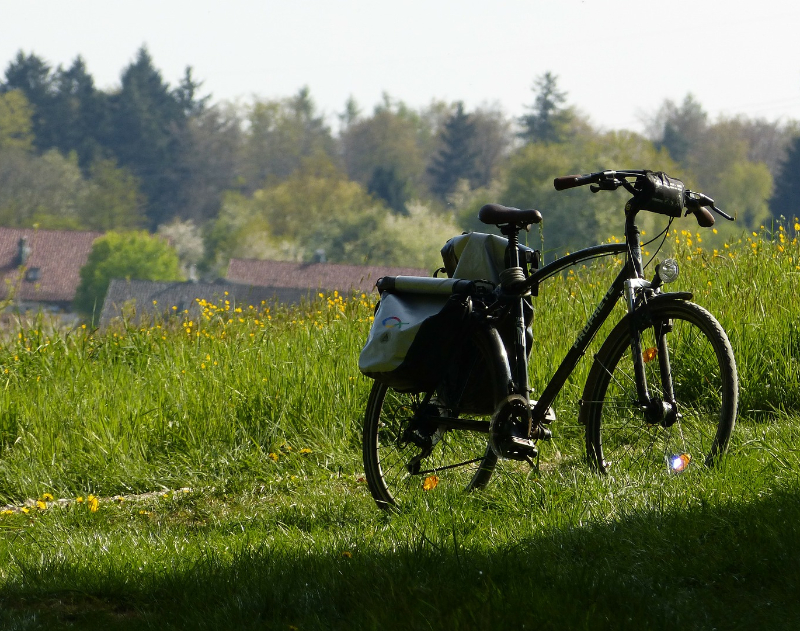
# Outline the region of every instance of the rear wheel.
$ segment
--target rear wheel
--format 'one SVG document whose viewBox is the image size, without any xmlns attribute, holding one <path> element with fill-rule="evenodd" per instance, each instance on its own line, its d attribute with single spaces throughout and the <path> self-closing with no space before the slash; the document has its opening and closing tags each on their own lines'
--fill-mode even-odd
<svg viewBox="0 0 800 631">
<path fill-rule="evenodd" d="M 646 381 L 651 401 L 647 410 L 639 404 L 634 374 L 629 316 L 616 326 L 598 353 L 586 384 L 581 412 L 586 428 L 587 453 L 590 463 L 602 472 L 622 472 L 649 474 L 661 471 L 678 472 L 712 464 L 725 449 L 735 423 L 738 395 L 738 378 L 732 350 L 725 332 L 713 316 L 698 305 L 681 300 L 647 306 L 636 316 Z"/>
<path fill-rule="evenodd" d="M 469 357 L 454 362 L 454 372 L 432 393 L 404 393 L 377 382 L 373 385 L 368 402 L 363 431 L 363 456 L 366 480 L 371 493 L 378 505 L 385 509 L 412 501 L 416 497 L 450 488 L 469 490 L 482 488 L 488 483 L 498 459 L 488 444 L 488 430 L 491 413 L 501 395 L 494 365 L 484 343 L 470 345 Z M 477 421 L 481 431 L 447 428 L 442 422 L 449 418 Z M 482 405 L 464 403 L 480 388 L 489 388 Z M 480 409 L 479 413 L 462 412 L 464 408 Z"/>
</svg>

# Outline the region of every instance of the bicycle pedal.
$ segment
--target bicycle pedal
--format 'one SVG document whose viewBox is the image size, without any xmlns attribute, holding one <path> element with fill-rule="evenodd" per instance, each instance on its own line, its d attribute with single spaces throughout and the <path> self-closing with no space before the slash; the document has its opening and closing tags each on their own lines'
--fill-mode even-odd
<svg viewBox="0 0 800 631">
<path fill-rule="evenodd" d="M 504 458 L 512 460 L 526 461 L 534 459 L 538 456 L 538 450 L 534 442 L 525 438 L 514 436 L 509 436 L 501 442 L 500 449 L 501 453 L 499 455 Z"/>
</svg>

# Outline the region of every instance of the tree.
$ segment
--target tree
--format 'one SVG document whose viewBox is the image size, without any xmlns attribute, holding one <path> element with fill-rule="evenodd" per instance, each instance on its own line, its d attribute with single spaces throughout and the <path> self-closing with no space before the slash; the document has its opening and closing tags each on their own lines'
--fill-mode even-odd
<svg viewBox="0 0 800 631">
<path fill-rule="evenodd" d="M 557 143 L 563 141 L 567 135 L 570 123 L 575 115 L 572 109 L 562 107 L 566 100 L 566 93 L 558 90 L 557 77 L 548 71 L 535 80 L 533 88 L 536 97 L 533 105 L 528 107 L 531 113 L 519 118 L 522 129 L 520 135 L 526 142 Z"/>
<path fill-rule="evenodd" d="M 186 133 L 180 138 L 183 145 L 180 153 L 184 158 L 187 186 L 183 186 L 180 193 L 180 218 L 200 224 L 216 217 L 220 209 L 224 191 L 241 189 L 243 131 L 241 118 L 235 106 L 222 104 L 206 108 L 189 119 Z"/>
<path fill-rule="evenodd" d="M 621 237 L 624 225 L 623 207 L 626 200 L 624 192 L 591 194 L 587 187 L 558 192 L 553 189 L 553 176 L 574 173 L 584 173 L 614 168 L 618 165 L 637 165 L 654 170 L 662 170 L 676 177 L 682 177 L 682 172 L 664 149 L 658 151 L 648 139 L 630 132 L 610 132 L 599 136 L 576 138 L 571 142 L 547 145 L 540 143 L 527 144 L 511 157 L 504 179 L 505 189 L 497 201 L 506 205 L 524 208 L 536 207 L 542 211 L 543 219 L 541 224 L 546 251 L 570 249 L 604 241 L 613 236 Z M 639 225 L 648 232 L 662 223 L 661 218 L 651 213 L 641 213 Z M 475 229 L 475 224 L 463 226 Z"/>
<path fill-rule="evenodd" d="M 680 107 L 670 100 L 664 102 L 650 125 L 651 134 L 655 141 L 657 146 L 666 148 L 674 160 L 688 166 L 692 154 L 698 145 L 702 143 L 707 126 L 707 115 L 700 104 L 691 94 L 687 94 Z"/>
<path fill-rule="evenodd" d="M 287 99 L 255 102 L 249 109 L 246 115 L 248 129 L 244 139 L 242 165 L 247 192 L 251 192 L 275 181 L 285 180 L 297 170 L 304 159 L 314 156 L 323 156 L 333 161 L 336 157 L 335 145 L 331 133 L 322 116 L 318 114 L 308 88 L 303 88 L 293 97 Z"/>
<path fill-rule="evenodd" d="M 207 227 L 206 235 L 207 269 L 221 269 L 230 257 L 288 260 L 309 260 L 315 251 L 324 248 L 327 260 L 334 262 L 361 262 L 365 252 L 361 245 L 365 235 L 378 232 L 382 219 L 389 214 L 387 209 L 377 201 L 359 184 L 349 180 L 328 161 L 318 158 L 309 159 L 287 180 L 258 190 L 249 198 L 242 194 L 230 193 L 226 195 L 218 218 Z"/>
<path fill-rule="evenodd" d="M 144 211 L 144 199 L 139 190 L 139 180 L 127 169 L 118 167 L 114 159 L 97 160 L 90 168 L 90 178 L 84 198 L 78 209 L 78 215 L 84 228 L 99 231 L 135 229 L 142 227 L 145 222 Z"/>
<path fill-rule="evenodd" d="M 361 110 L 352 94 L 346 101 L 344 111 L 338 115 L 342 128 L 345 129 L 358 120 L 361 115 Z"/>
<path fill-rule="evenodd" d="M 122 85 L 120 91 L 111 98 L 112 112 L 112 130 L 108 145 L 122 166 L 129 168 L 141 182 L 141 188 L 147 200 L 146 213 L 151 229 L 180 214 L 181 189 L 185 186 L 187 173 L 182 140 L 187 124 L 187 110 L 192 108 L 187 101 L 187 89 L 172 90 L 155 67 L 145 47 L 139 50 L 136 60 L 122 73 Z"/>
<path fill-rule="evenodd" d="M 26 55 L 21 50 L 8 66 L 5 72 L 6 81 L 0 86 L 0 92 L 8 92 L 14 90 L 20 90 L 26 97 L 33 111 L 32 124 L 35 146 L 42 151 L 57 145 L 58 131 L 58 122 L 54 113 L 56 88 L 54 75 L 50 66 L 43 60 L 33 54 Z"/>
<path fill-rule="evenodd" d="M 407 191 L 409 185 L 398 176 L 394 167 L 385 168 L 380 166 L 375 168 L 367 187 L 369 193 L 381 199 L 396 213 L 405 215 L 409 213 L 406 206 L 408 197 Z"/>
<path fill-rule="evenodd" d="M 205 252 L 203 239 L 199 229 L 192 220 L 184 221 L 175 220 L 170 223 L 159 226 L 157 234 L 167 239 L 173 246 L 180 260 L 182 273 L 190 278 L 204 257 Z"/>
<path fill-rule="evenodd" d="M 95 88 L 93 79 L 87 70 L 84 60 L 79 55 L 67 71 L 60 68 L 56 71 L 54 79 L 55 92 L 53 96 L 52 114 L 57 130 L 52 134 L 55 147 L 65 154 L 76 151 L 82 169 L 87 173 L 93 161 L 102 159 L 105 152 L 102 146 L 103 138 L 108 135 L 109 116 L 107 95 Z"/>
<path fill-rule="evenodd" d="M 5 93 L 0 93 L 0 151 L 7 149 L 30 151 L 32 147 L 33 136 L 31 132 L 32 126 L 32 110 L 22 90 L 13 90 Z"/>
<path fill-rule="evenodd" d="M 392 101 L 388 95 L 384 95 L 384 102 L 374 109 L 372 116 L 358 119 L 342 131 L 340 138 L 344 167 L 349 178 L 368 188 L 373 181 L 373 186 L 390 172 L 396 184 L 392 186 L 403 190 L 407 200 L 426 193 L 425 174 L 426 156 L 430 155 L 431 128 L 419 113 L 413 111 L 401 102 Z"/>
<path fill-rule="evenodd" d="M 75 308 L 84 315 L 99 315 L 110 281 L 115 278 L 164 281 L 174 281 L 181 280 L 179 259 L 174 249 L 162 239 L 152 236 L 145 232 L 110 232 L 95 240 L 86 263 L 80 271 L 80 281 L 74 302 Z"/>
<path fill-rule="evenodd" d="M 477 175 L 476 161 L 478 153 L 474 146 L 475 136 L 475 127 L 469 115 L 464 112 L 463 103 L 458 102 L 455 111 L 446 122 L 441 133 L 441 147 L 438 153 L 432 160 L 427 170 L 432 179 L 431 191 L 443 200 L 454 190 L 459 180 L 473 181 Z"/>
<path fill-rule="evenodd" d="M 493 180 L 499 175 L 502 163 L 507 158 L 514 139 L 514 135 L 511 128 L 512 123 L 503 113 L 500 109 L 493 107 L 480 107 L 470 114 L 471 122 L 473 126 L 473 144 L 476 152 L 474 186 L 483 187 L 490 186 Z"/>
<path fill-rule="evenodd" d="M 55 149 L 48 151 L 41 156 L 17 149 L 0 150 L 0 225 L 11 227 L 32 227 L 37 224 L 40 228 L 57 229 L 81 229 L 79 213 L 86 191 L 86 183 L 81 172 L 75 155 L 64 157 Z"/>
<path fill-rule="evenodd" d="M 795 137 L 789 146 L 786 159 L 781 168 L 781 173 L 776 182 L 775 192 L 769 203 L 772 214 L 777 218 L 782 216 L 788 219 L 793 219 L 800 216 L 800 135 Z"/>
</svg>

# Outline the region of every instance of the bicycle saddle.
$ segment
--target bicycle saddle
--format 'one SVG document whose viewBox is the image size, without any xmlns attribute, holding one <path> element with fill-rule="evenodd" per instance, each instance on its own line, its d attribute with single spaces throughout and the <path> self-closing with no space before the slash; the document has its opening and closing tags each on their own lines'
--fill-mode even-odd
<svg viewBox="0 0 800 631">
<path fill-rule="evenodd" d="M 478 217 L 482 223 L 494 225 L 513 224 L 519 226 L 525 226 L 540 222 L 542 218 L 541 214 L 538 210 L 532 209 L 523 210 L 491 203 L 485 205 L 480 209 Z"/>
</svg>

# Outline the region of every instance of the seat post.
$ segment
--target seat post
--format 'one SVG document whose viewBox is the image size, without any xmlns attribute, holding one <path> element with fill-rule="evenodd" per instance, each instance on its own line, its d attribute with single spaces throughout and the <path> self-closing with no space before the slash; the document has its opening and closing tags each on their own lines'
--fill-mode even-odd
<svg viewBox="0 0 800 631">
<path fill-rule="evenodd" d="M 529 390 L 527 355 L 523 300 L 521 295 L 514 300 L 512 309 L 515 327 L 514 357 L 509 358 L 517 394 L 521 395 L 528 401 L 530 389 Z M 508 238 L 507 251 L 508 267 L 503 274 L 509 274 L 509 270 L 515 270 L 517 274 L 522 275 L 519 251 L 519 232 L 521 228 L 514 224 L 499 226 L 502 234 Z"/>
</svg>

